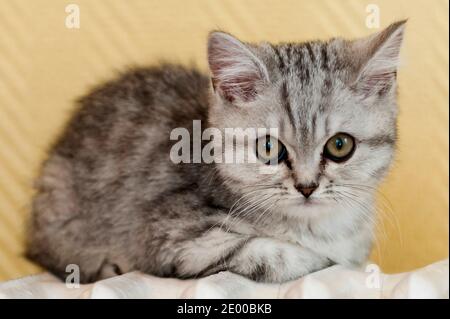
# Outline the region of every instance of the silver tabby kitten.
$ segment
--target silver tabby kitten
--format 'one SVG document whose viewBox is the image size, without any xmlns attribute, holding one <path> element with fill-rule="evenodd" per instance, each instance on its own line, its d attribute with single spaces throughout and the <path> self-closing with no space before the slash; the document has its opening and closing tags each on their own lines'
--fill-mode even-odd
<svg viewBox="0 0 450 319">
<path fill-rule="evenodd" d="M 80 107 L 64 132 L 52 149 L 38 181 L 29 228 L 27 256 L 59 276 L 64 277 L 67 264 L 79 264 L 82 283 L 136 270 L 160 276 L 191 278 L 228 270 L 259 281 L 280 282 L 290 280 L 333 264 L 358 265 L 365 261 L 371 249 L 374 224 L 374 190 L 388 169 L 393 157 L 396 138 L 396 70 L 405 24 L 402 20 L 369 37 L 350 41 L 342 39 L 273 45 L 268 43 L 246 44 L 226 33 L 214 32 L 209 35 L 208 56 L 212 79 L 192 69 L 169 65 L 131 70 L 117 79 L 101 86 L 80 100 Z M 182 127 L 192 130 L 193 120 L 201 120 L 204 127 L 227 128 L 279 128 L 278 136 L 259 136 L 250 147 L 260 160 L 255 163 L 174 164 L 168 156 L 174 143 L 169 137 L 173 128 Z M 261 174 L 261 169 L 270 166 L 272 174 Z M 277 163 L 268 166 L 266 159 L 274 159 Z"/>
</svg>

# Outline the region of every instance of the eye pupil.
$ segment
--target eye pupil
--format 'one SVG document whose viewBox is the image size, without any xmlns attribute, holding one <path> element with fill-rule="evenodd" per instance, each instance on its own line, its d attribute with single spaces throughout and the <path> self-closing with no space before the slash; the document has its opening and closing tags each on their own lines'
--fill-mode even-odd
<svg viewBox="0 0 450 319">
<path fill-rule="evenodd" d="M 335 144 L 337 149 L 340 150 L 341 150 L 344 144 L 344 142 L 341 138 L 337 138 Z"/>
<path fill-rule="evenodd" d="M 287 155 L 287 152 L 285 147 L 280 141 L 273 137 L 268 135 L 266 137 L 256 140 L 256 149 L 257 157 L 264 163 L 268 165 L 273 164 L 277 164 L 285 160 Z"/>
</svg>

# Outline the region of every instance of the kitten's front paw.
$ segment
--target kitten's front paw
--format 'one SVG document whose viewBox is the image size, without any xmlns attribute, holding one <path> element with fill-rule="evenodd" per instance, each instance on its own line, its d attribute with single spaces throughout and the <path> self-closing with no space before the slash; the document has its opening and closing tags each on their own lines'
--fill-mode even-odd
<svg viewBox="0 0 450 319">
<path fill-rule="evenodd" d="M 235 258 L 230 270 L 250 278 L 256 281 L 267 282 L 283 282 L 295 279 L 317 270 L 324 268 L 330 265 L 330 259 L 320 256 L 310 250 L 295 244 L 268 238 L 254 238 L 247 243 Z"/>
</svg>

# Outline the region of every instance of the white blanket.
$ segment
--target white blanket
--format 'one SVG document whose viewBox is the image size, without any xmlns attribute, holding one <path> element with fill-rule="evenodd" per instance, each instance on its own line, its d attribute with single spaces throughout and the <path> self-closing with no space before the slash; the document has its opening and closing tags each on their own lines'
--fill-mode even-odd
<svg viewBox="0 0 450 319">
<path fill-rule="evenodd" d="M 267 284 L 257 283 L 230 272 L 222 272 L 208 277 L 195 280 L 184 280 L 160 278 L 136 272 L 126 274 L 91 284 L 75 286 L 66 284 L 49 274 L 42 274 L 14 280 L 0 284 L 0 298 L 449 298 L 449 266 L 448 259 L 411 272 L 392 275 L 380 273 L 378 267 L 370 265 L 362 269 L 348 269 L 338 265 L 310 274 L 297 280 L 282 284 Z"/>
</svg>

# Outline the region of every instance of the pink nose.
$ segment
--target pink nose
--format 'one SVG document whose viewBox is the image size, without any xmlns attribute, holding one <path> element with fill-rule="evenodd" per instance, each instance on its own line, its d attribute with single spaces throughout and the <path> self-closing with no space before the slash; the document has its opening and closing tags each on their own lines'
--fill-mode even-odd
<svg viewBox="0 0 450 319">
<path fill-rule="evenodd" d="M 316 190 L 318 186 L 317 184 L 304 185 L 298 184 L 300 185 L 296 185 L 296 189 L 306 198 L 307 198 Z"/>
</svg>

